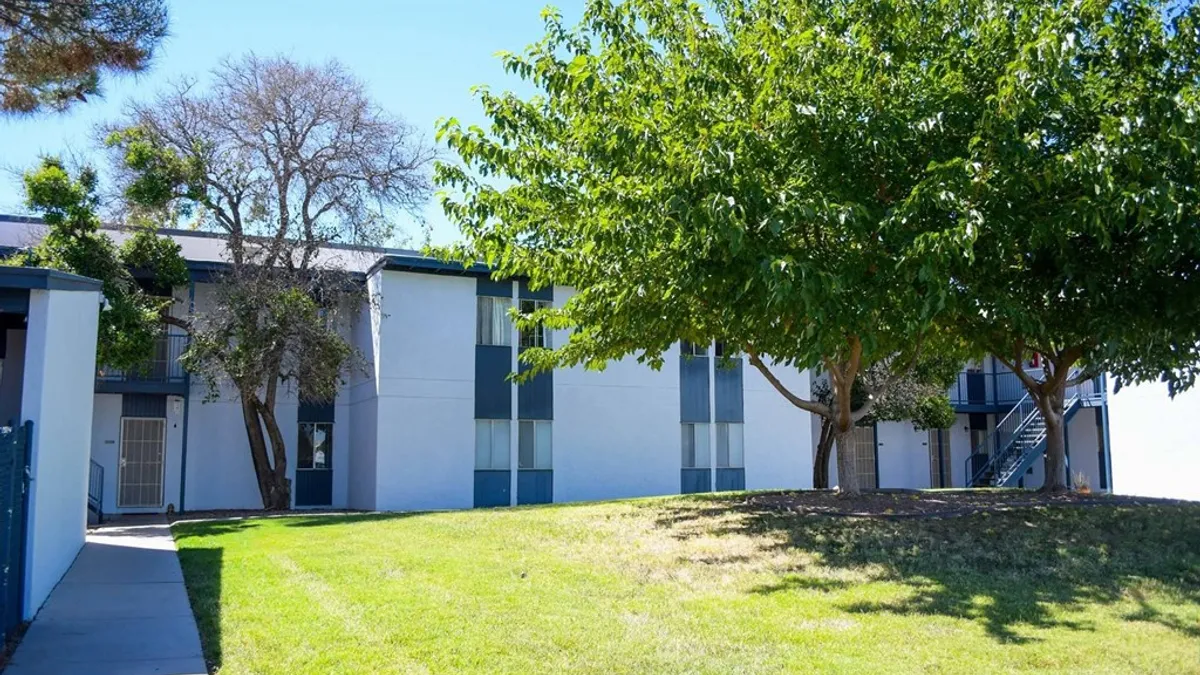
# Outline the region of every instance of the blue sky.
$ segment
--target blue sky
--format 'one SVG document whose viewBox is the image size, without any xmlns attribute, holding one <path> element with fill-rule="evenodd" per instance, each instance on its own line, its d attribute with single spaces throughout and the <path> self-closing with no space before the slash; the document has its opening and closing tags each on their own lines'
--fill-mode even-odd
<svg viewBox="0 0 1200 675">
<path fill-rule="evenodd" d="M 424 131 L 432 143 L 437 118 L 454 116 L 466 123 L 484 123 L 481 109 L 468 90 L 476 84 L 528 92 L 520 81 L 506 75 L 494 53 L 501 50 L 519 51 L 542 36 L 540 13 L 548 0 L 359 0 L 333 3 L 314 0 L 194 0 L 171 2 L 171 36 L 163 45 L 153 69 L 139 76 L 106 80 L 104 98 L 74 107 L 68 114 L 0 120 L 0 213 L 18 213 L 22 201 L 19 179 L 8 170 L 21 170 L 35 163 L 39 155 L 71 152 L 85 157 L 96 154 L 91 131 L 96 124 L 118 118 L 124 101 L 152 96 L 166 81 L 186 75 L 203 75 L 223 58 L 253 51 L 262 55 L 283 54 L 300 61 L 319 62 L 336 57 L 365 82 L 378 104 Z M 433 201 L 424 211 L 435 242 L 446 243 L 458 235 Z M 582 10 L 581 0 L 554 1 L 569 21 L 577 20 Z"/>
</svg>

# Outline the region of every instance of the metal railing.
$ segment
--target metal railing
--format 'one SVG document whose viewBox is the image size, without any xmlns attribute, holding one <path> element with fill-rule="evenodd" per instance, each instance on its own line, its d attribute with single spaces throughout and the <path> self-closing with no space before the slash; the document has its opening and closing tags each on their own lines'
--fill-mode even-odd
<svg viewBox="0 0 1200 675">
<path fill-rule="evenodd" d="M 958 374 L 956 382 L 946 391 L 952 405 L 1016 406 L 1026 394 L 1025 386 L 1014 372 L 1008 370 L 987 372 L 972 372 L 964 370 Z M 1106 394 L 1104 375 L 1079 385 L 1081 391 L 1086 390 L 1083 400 L 1094 401 L 1103 400 Z M 1039 369 L 1034 375 L 1036 379 L 1041 379 L 1044 375 Z"/>
<path fill-rule="evenodd" d="M 1010 411 L 996 425 L 980 445 L 973 448 L 966 461 L 967 485 L 976 485 L 990 471 L 997 475 L 1014 457 L 1040 445 L 1046 436 L 1045 424 L 1039 409 L 1028 393 L 1023 393 Z M 1064 393 L 1064 413 L 1069 412 L 1078 404 L 1102 402 L 1106 396 L 1106 378 L 1102 375 L 1067 388 Z M 1015 373 L 1009 372 L 1010 376 L 1024 389 Z M 1076 377 L 1079 371 L 1072 371 L 1067 377 Z M 979 456 L 986 456 L 987 460 L 980 464 Z"/>
<path fill-rule="evenodd" d="M 94 460 L 90 460 L 89 478 L 87 495 L 88 501 L 88 507 L 94 511 L 97 515 L 98 521 L 103 522 L 104 467 Z"/>
<path fill-rule="evenodd" d="M 189 336 L 182 334 L 169 334 L 158 337 L 155 341 L 153 356 L 141 366 L 133 369 L 124 370 L 107 366 L 100 367 L 97 372 L 97 380 L 107 382 L 183 383 L 186 378 L 186 373 L 179 359 L 189 345 Z"/>
</svg>

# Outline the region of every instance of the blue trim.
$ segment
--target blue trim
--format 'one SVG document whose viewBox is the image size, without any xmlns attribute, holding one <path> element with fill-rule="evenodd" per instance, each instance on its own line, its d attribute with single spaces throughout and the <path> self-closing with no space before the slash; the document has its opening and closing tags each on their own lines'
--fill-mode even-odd
<svg viewBox="0 0 1200 675">
<path fill-rule="evenodd" d="M 183 420 L 179 498 L 179 513 L 184 512 L 185 508 L 188 439 L 190 404 L 190 373 L 184 370 L 184 387 Z M 195 307 L 195 281 L 189 278 L 188 289 L 188 315 L 193 316 Z"/>
<path fill-rule="evenodd" d="M 27 315 L 29 306 L 29 290 L 18 288 L 0 288 L 0 313 L 15 315 Z"/>
<path fill-rule="evenodd" d="M 295 474 L 295 489 L 294 494 L 295 506 L 300 507 L 332 506 L 332 469 L 296 469 Z"/>
<path fill-rule="evenodd" d="M 475 419 L 503 419 L 508 420 L 512 418 L 512 385 L 510 380 L 512 357 L 512 348 L 508 346 L 475 345 L 475 380 L 474 385 Z"/>
<path fill-rule="evenodd" d="M 183 381 L 167 382 L 111 381 L 95 380 L 94 393 L 115 394 L 138 394 L 187 396 L 188 384 Z"/>
<path fill-rule="evenodd" d="M 744 468 L 718 468 L 716 471 L 716 491 L 736 491 L 745 490 L 745 472 Z"/>
<path fill-rule="evenodd" d="M 165 395 L 145 394 L 138 394 L 134 393 L 122 395 L 122 417 L 165 418 L 167 408 Z"/>
<path fill-rule="evenodd" d="M 0 288 L 10 288 L 32 290 L 91 291 L 99 292 L 102 288 L 101 282 L 95 279 L 51 269 L 31 267 L 18 267 L 0 266 Z"/>
<path fill-rule="evenodd" d="M 333 401 L 318 403 L 301 401 L 298 410 L 297 421 L 303 423 L 335 423 L 335 405 Z"/>
<path fill-rule="evenodd" d="M 517 475 L 517 498 L 516 503 L 520 505 L 535 504 L 545 504 L 553 502 L 553 470 L 520 469 Z"/>
<path fill-rule="evenodd" d="M 693 357 L 680 355 L 680 421 L 684 423 L 707 423 L 711 421 L 709 391 L 710 384 L 709 377 L 709 357 L 697 356 Z"/>
<path fill-rule="evenodd" d="M 548 286 L 534 290 L 530 288 L 528 280 L 523 279 L 519 281 L 519 299 L 536 300 L 553 301 L 553 286 Z"/>
<path fill-rule="evenodd" d="M 743 369 L 742 359 L 738 359 L 724 367 L 718 358 L 715 371 L 715 422 L 744 423 Z"/>
<path fill-rule="evenodd" d="M 711 491 L 712 479 L 711 470 L 706 468 L 683 468 L 681 471 L 681 494 L 685 494 L 706 493 Z"/>
<path fill-rule="evenodd" d="M 511 470 L 474 470 L 474 508 L 489 507 L 510 506 L 510 492 Z"/>
<path fill-rule="evenodd" d="M 1104 447 L 1103 452 L 1104 459 L 1101 478 L 1102 481 L 1101 488 L 1112 491 L 1113 481 L 1111 453 L 1110 426 L 1109 410 L 1107 402 L 1098 408 L 1102 417 L 1102 434 Z"/>
<path fill-rule="evenodd" d="M 513 294 L 512 282 L 507 280 L 501 281 L 494 280 L 489 277 L 481 277 L 477 279 L 477 296 L 503 297 L 511 299 Z"/>
</svg>

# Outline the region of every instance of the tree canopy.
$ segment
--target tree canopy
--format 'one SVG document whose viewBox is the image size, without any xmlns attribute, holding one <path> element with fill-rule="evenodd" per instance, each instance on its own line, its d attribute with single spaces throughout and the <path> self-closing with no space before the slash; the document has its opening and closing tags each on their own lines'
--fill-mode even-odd
<svg viewBox="0 0 1200 675">
<path fill-rule="evenodd" d="M 169 239 L 158 236 L 150 225 L 134 225 L 127 228 L 131 236 L 119 247 L 109 235 L 101 231 L 96 192 L 97 180 L 94 170 L 82 168 L 74 179 L 59 158 L 46 158 L 35 168 L 24 173 L 26 204 L 30 209 L 40 213 L 47 228 L 46 236 L 35 246 L 9 259 L 7 263 L 57 269 L 101 280 L 105 303 L 99 315 L 97 358 L 98 365 L 132 370 L 144 365 L 153 352 L 153 342 L 163 329 L 163 317 L 174 300 L 169 296 L 156 296 L 145 288 L 172 288 L 187 283 L 187 270 L 177 245 Z M 145 276 L 148 282 L 145 287 L 136 281 L 133 269 Z"/>
<path fill-rule="evenodd" d="M 505 68 L 541 90 L 529 100 L 480 88 L 476 91 L 491 124 L 486 130 L 445 119 L 440 134 L 465 163 L 438 168 L 447 215 L 462 228 L 471 249 L 504 275 L 527 276 L 535 286 L 556 282 L 578 290 L 566 304 L 527 319 L 578 330 L 556 350 L 532 350 L 523 356 L 538 368 L 584 363 L 593 367 L 632 354 L 655 366 L 675 341 L 719 339 L 739 349 L 794 405 L 837 420 L 838 434 L 847 435 L 893 380 L 912 365 L 950 295 L 950 259 L 964 255 L 972 234 L 943 204 L 939 165 L 961 155 L 969 137 L 965 125 L 1000 65 L 971 63 L 973 13 L 960 2 L 885 3 L 721 1 L 707 10 L 687 2 L 591 0 L 579 24 L 568 28 L 554 10 L 545 12 L 546 35 L 522 54 L 502 54 Z M 832 406 L 787 392 L 771 368 L 817 368 L 830 374 L 835 394 Z M 883 362 L 894 368 L 856 409 L 849 393 L 860 372 Z M 839 453 L 839 486 L 855 490 L 852 453 Z"/>
<path fill-rule="evenodd" d="M 368 301 L 363 283 L 353 279 L 353 252 L 330 245 L 382 246 L 392 234 L 395 214 L 418 210 L 430 193 L 427 168 L 433 152 L 410 126 L 375 106 L 361 82 L 335 62 L 310 67 L 284 58 L 264 59 L 251 55 L 221 64 L 206 87 L 191 79 L 177 83 L 151 102 L 130 104 L 126 118 L 110 129 L 107 142 L 115 158 L 119 180 L 132 212 L 168 222 L 187 218 L 196 227 L 223 235 L 227 268 L 214 277 L 213 303 L 176 322 L 193 337 L 183 361 L 190 371 L 203 375 L 211 398 L 227 394 L 229 383 L 241 403 L 253 464 L 265 509 L 290 508 L 285 435 L 275 416 L 280 387 L 291 387 L 303 401 L 331 402 L 347 374 L 363 366 L 362 356 L 347 340 L 351 323 Z"/>
<path fill-rule="evenodd" d="M 1110 371 L 1122 381 L 1165 379 L 1173 391 L 1193 384 L 1200 359 L 1200 96 L 1200 11 L 1194 3 L 1139 0 L 1129 2 L 1029 3 L 999 28 L 999 35 L 1017 46 L 974 122 L 970 145 L 958 160 L 943 166 L 951 201 L 959 212 L 977 214 L 972 262 L 956 271 L 960 318 L 954 322 L 971 342 L 990 352 L 1018 373 L 1048 423 L 1047 488 L 1064 487 L 1064 409 L 1068 386 Z M 1044 367 L 1027 373 L 1021 365 L 1033 352 L 1042 355 Z"/>
<path fill-rule="evenodd" d="M 99 93 L 102 74 L 140 71 L 149 64 L 159 43 L 167 35 L 168 21 L 165 0 L 0 0 L 0 113 L 28 113 L 43 109 L 62 110 Z"/>
</svg>

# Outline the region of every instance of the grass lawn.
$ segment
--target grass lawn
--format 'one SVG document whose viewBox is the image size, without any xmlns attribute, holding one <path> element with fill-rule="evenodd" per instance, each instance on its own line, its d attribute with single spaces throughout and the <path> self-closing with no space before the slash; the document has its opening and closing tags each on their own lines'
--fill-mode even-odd
<svg viewBox="0 0 1200 675">
<path fill-rule="evenodd" d="M 526 508 L 419 514 L 305 517 L 177 523 L 173 529 L 208 660 L 221 673 L 598 673 L 957 672 L 1200 673 L 1200 505 L 1044 507 L 950 518 L 895 520 L 802 515 L 745 501 L 745 495 L 668 498 Z"/>
</svg>

